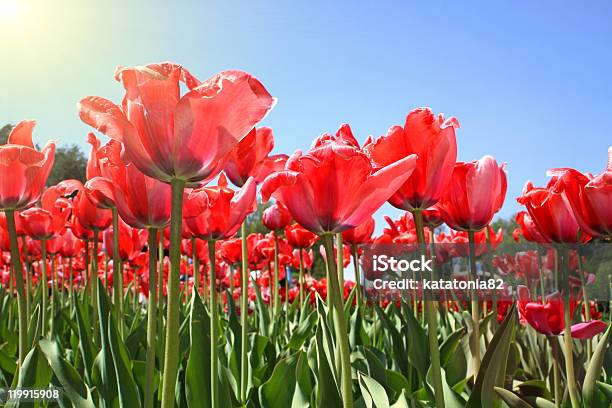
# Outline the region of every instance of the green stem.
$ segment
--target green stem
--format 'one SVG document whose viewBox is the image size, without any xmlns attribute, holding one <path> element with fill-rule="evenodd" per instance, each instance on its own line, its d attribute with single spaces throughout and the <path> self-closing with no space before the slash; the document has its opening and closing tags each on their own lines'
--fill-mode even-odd
<svg viewBox="0 0 612 408">
<path fill-rule="evenodd" d="M 240 308 L 241 318 L 241 365 L 240 388 L 240 401 L 246 405 L 247 399 L 248 373 L 248 343 L 247 339 L 248 309 L 248 283 L 249 279 L 248 262 L 248 255 L 246 225 L 246 220 L 244 220 L 241 227 L 241 250 L 242 254 L 241 283 L 241 304 Z"/>
<path fill-rule="evenodd" d="M 29 258 L 25 236 L 22 236 L 22 246 L 24 255 L 24 259 L 26 263 L 25 267 L 26 285 L 26 306 L 27 316 L 31 316 L 31 309 L 32 287 L 32 283 L 30 269 L 30 265 L 31 263 Z"/>
<path fill-rule="evenodd" d="M 47 261 L 46 240 L 42 238 L 41 243 L 41 249 L 42 253 L 41 260 L 41 279 L 39 280 L 39 284 L 42 288 L 42 303 L 41 310 L 42 332 L 42 336 L 46 336 L 47 332 L 47 319 L 48 297 L 48 289 L 47 266 L 46 259 Z"/>
<path fill-rule="evenodd" d="M 440 354 L 437 333 L 437 313 L 434 304 L 434 291 L 430 290 L 429 296 L 432 298 L 424 301 L 424 313 L 427 320 L 429 349 L 431 357 L 431 369 L 434 392 L 435 403 L 437 408 L 445 408 L 444 393 L 441 372 Z M 426 253 L 426 246 L 423 223 L 423 215 L 421 210 L 414 210 L 412 213 L 414 218 L 417 235 L 417 240 L 419 247 L 419 251 L 424 257 Z M 433 272 L 431 278 L 434 279 Z"/>
<path fill-rule="evenodd" d="M 573 356 L 573 341 L 571 335 L 571 329 L 572 319 L 570 307 L 570 302 L 569 273 L 570 269 L 569 256 L 569 252 L 565 249 L 563 253 L 564 270 L 563 285 L 564 315 L 564 348 L 566 375 L 567 386 L 570 397 L 572 407 L 576 408 L 580 407 L 578 394 L 576 386 Z"/>
<path fill-rule="evenodd" d="M 199 295 L 199 285 L 200 281 L 199 270 L 199 261 L 198 257 L 197 250 L 196 238 L 193 236 L 191 237 L 192 253 L 193 273 L 194 281 L 193 290 L 198 292 Z"/>
<path fill-rule="evenodd" d="M 497 315 L 498 317 L 498 309 L 497 292 L 495 288 L 491 292 L 492 302 L 492 306 L 493 316 L 491 320 L 492 331 L 495 332 L 497 328 L 498 324 Z M 493 255 L 492 253 L 493 251 L 491 238 L 490 234 L 489 225 L 485 229 L 485 233 L 487 245 L 487 255 L 488 265 L 490 265 L 490 261 Z M 486 298 L 485 300 L 485 306 L 486 304 Z"/>
<path fill-rule="evenodd" d="M 123 316 L 123 293 L 122 288 L 123 280 L 120 265 L 121 264 L 119 249 L 119 233 L 118 212 L 116 207 L 112 207 L 111 211 L 112 213 L 113 241 L 113 298 L 116 308 L 117 316 Z M 123 338 L 123 324 L 119 323 L 119 333 L 120 337 Z M 117 319 L 118 323 L 123 319 Z"/>
<path fill-rule="evenodd" d="M 578 273 L 580 278 L 583 296 L 583 300 L 585 311 L 585 321 L 590 321 L 591 319 L 589 298 L 588 295 L 588 291 L 584 277 L 582 261 L 580 253 L 577 250 L 578 268 Z M 587 366 L 591 359 L 592 353 L 592 339 L 586 339 L 587 362 Z"/>
<path fill-rule="evenodd" d="M 73 261 L 72 257 L 68 257 L 69 267 L 69 305 L 71 312 L 74 308 L 74 303 L 73 282 Z"/>
<path fill-rule="evenodd" d="M 52 289 L 51 308 L 50 319 L 51 317 L 50 332 L 50 338 L 53 338 L 55 331 L 55 314 L 56 302 L 58 297 L 57 282 L 57 273 L 56 268 L 55 255 L 51 254 L 51 265 Z"/>
<path fill-rule="evenodd" d="M 333 306 L 334 325 L 336 336 L 336 340 L 339 346 L 340 352 L 341 371 L 340 371 L 343 408 L 349 408 L 353 407 L 352 380 L 349 345 L 343 303 L 343 294 L 339 286 L 337 270 L 334 258 L 333 237 L 330 233 L 322 234 L 322 239 L 324 244 L 326 255 L 326 262 L 328 266 L 331 291 L 328 296 L 332 300 L 334 307 Z"/>
<path fill-rule="evenodd" d="M 560 360 L 558 339 L 554 336 L 548 336 L 549 341 L 552 349 L 553 359 L 553 371 L 554 401 L 556 407 L 560 407 L 562 402 L 561 380 L 559 368 Z"/>
<path fill-rule="evenodd" d="M 543 271 L 541 255 L 540 255 L 539 251 L 537 251 L 538 263 L 538 269 L 540 284 L 541 295 L 542 299 L 542 303 L 546 303 L 546 296 Z"/>
<path fill-rule="evenodd" d="M 303 304 L 304 296 L 304 274 L 303 259 L 303 255 L 302 251 L 305 250 L 302 248 L 298 248 L 299 254 L 299 274 L 298 278 L 299 290 L 299 302 L 300 308 Z"/>
<path fill-rule="evenodd" d="M 60 304 L 62 308 L 65 303 L 65 291 L 66 293 L 65 286 L 65 282 L 64 277 L 65 275 L 63 274 L 61 285 L 59 285 L 60 289 L 61 302 Z M 63 266 L 63 261 L 62 264 Z"/>
<path fill-rule="evenodd" d="M 138 313 L 139 289 L 139 275 L 140 274 L 136 273 L 133 276 L 133 281 L 134 285 L 133 292 L 133 302 L 132 306 L 135 313 Z"/>
<path fill-rule="evenodd" d="M 210 329 L 211 336 L 210 341 L 211 369 L 210 377 L 211 379 L 211 407 L 216 408 L 219 406 L 218 393 L 218 328 L 218 306 L 217 301 L 216 278 L 215 251 L 215 240 L 209 240 L 208 243 L 210 266 L 210 283 L 211 297 L 210 308 L 211 312 Z"/>
<path fill-rule="evenodd" d="M 274 236 L 274 265 L 273 286 L 272 284 L 273 292 L 273 319 L 275 322 L 278 315 L 279 311 L 279 267 L 278 262 L 279 258 L 278 247 L 278 237 L 276 233 L 277 232 L 273 232 Z"/>
<path fill-rule="evenodd" d="M 28 352 L 27 345 L 27 332 L 28 328 L 27 323 L 28 318 L 24 293 L 23 268 L 20 256 L 15 224 L 14 210 L 5 210 L 7 225 L 10 241 L 11 260 L 13 265 L 13 272 L 15 280 L 15 287 L 17 291 L 18 305 L 19 350 L 18 354 L 19 358 L 19 367 L 21 367 Z M 19 369 L 17 373 L 19 374 Z"/>
<path fill-rule="evenodd" d="M 180 244 L 181 238 L 183 194 L 186 181 L 178 179 L 173 179 L 171 183 L 172 189 L 172 201 L 170 232 L 170 272 L 168 280 L 168 290 L 164 368 L 162 383 L 162 408 L 174 408 L 175 389 L 178 371 L 179 355 L 179 334 L 180 318 L 179 314 L 180 304 Z"/>
<path fill-rule="evenodd" d="M 363 296 L 361 284 L 361 280 L 359 262 L 359 251 L 357 245 L 353 244 L 352 247 L 352 254 L 354 266 L 355 275 L 356 291 L 357 302 L 357 306 L 360 307 L 362 303 L 362 296 Z"/>
<path fill-rule="evenodd" d="M 87 299 L 85 294 L 89 292 L 89 286 L 88 275 L 90 268 L 89 243 L 89 239 L 84 239 L 84 268 L 82 272 L 82 283 L 84 291 L 83 300 Z"/>
<path fill-rule="evenodd" d="M 109 267 L 109 260 L 107 252 L 105 252 L 104 261 L 105 268 L 104 271 L 104 283 L 106 286 L 107 292 L 109 288 L 109 281 L 108 277 Z"/>
<path fill-rule="evenodd" d="M 476 379 L 480 366 L 480 334 L 479 325 L 480 319 L 478 295 L 477 291 L 475 288 L 471 290 L 471 314 L 473 323 L 473 327 L 471 339 L 472 351 L 472 360 L 474 380 Z M 474 231 L 468 231 L 469 245 L 469 254 L 470 276 L 473 281 L 476 281 L 477 277 L 476 262 Z"/>
<path fill-rule="evenodd" d="M 98 248 L 99 232 L 98 230 L 94 230 L 93 244 L 92 253 L 90 279 L 90 283 L 92 292 L 91 295 L 91 299 L 93 311 L 93 315 L 92 324 L 94 336 L 97 342 L 97 344 L 101 344 L 99 340 L 99 326 L 98 322 L 99 314 L 98 305 L 99 307 L 98 296 Z"/>
<path fill-rule="evenodd" d="M 149 267 L 149 283 L 147 313 L 147 342 L 145 380 L 145 408 L 152 408 L 154 392 L 153 387 L 155 361 L 157 318 L 157 290 L 156 286 L 157 280 L 157 253 L 158 241 L 157 237 L 158 231 L 156 228 L 149 228 L 148 235 Z"/>
<path fill-rule="evenodd" d="M 338 278 L 340 285 L 342 291 L 344 287 L 344 271 L 343 248 L 343 238 L 342 233 L 336 233 L 336 238 L 337 258 Z"/>
<path fill-rule="evenodd" d="M 163 291 L 164 267 L 164 239 L 162 230 L 161 229 L 159 234 L 158 257 L 158 282 L 157 280 L 158 292 L 157 300 L 158 302 L 157 319 L 158 319 L 157 323 L 159 338 L 158 349 L 160 353 L 158 357 L 160 368 L 160 372 L 164 372 L 164 351 L 163 347 L 165 346 L 165 334 L 163 318 L 163 305 L 164 295 Z"/>
</svg>

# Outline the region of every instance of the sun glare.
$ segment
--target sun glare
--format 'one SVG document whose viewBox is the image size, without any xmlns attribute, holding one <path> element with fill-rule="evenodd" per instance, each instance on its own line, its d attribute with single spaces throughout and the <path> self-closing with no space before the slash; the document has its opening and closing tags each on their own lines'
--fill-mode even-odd
<svg viewBox="0 0 612 408">
<path fill-rule="evenodd" d="M 19 17 L 24 11 L 24 5 L 22 1 L 16 0 L 0 0 L 0 19 L 13 19 Z"/>
</svg>

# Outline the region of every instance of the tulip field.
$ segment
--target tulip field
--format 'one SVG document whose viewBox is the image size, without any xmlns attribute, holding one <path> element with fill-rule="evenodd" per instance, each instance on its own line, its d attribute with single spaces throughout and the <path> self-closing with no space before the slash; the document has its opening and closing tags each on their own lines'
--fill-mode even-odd
<svg viewBox="0 0 612 408">
<path fill-rule="evenodd" d="M 506 165 L 487 155 L 475 161 L 457 162 L 459 119 L 416 107 L 389 127 L 388 133 L 359 142 L 348 124 L 314 138 L 309 150 L 275 155 L 273 129 L 259 124 L 277 104 L 261 80 L 243 71 L 223 71 L 204 81 L 177 63 L 164 63 L 117 68 L 114 76 L 124 96 L 115 102 L 102 96 L 83 96 L 74 115 L 91 128 L 85 184 L 75 178 L 47 184 L 56 157 L 54 141 L 41 148 L 31 142 L 35 121 L 23 120 L 14 127 L 0 151 L 0 404 L 9 407 L 96 407 L 411 408 L 422 407 L 599 408 L 612 406 L 611 290 L 612 248 L 612 148 L 600 154 L 601 172 L 592 174 L 569 168 L 549 169 L 549 184 L 538 188 L 527 180 L 521 197 L 507 197 Z M 523 209 L 499 229 L 496 215 L 507 200 L 516 200 Z M 373 217 L 386 202 L 403 212 L 400 217 Z M 410 272 L 391 272 L 386 261 L 396 254 Z M 427 286 L 425 280 L 458 285 L 461 289 Z M 467 284 L 489 279 L 497 285 L 482 288 Z M 393 286 L 412 279 L 420 284 L 409 288 Z"/>
</svg>

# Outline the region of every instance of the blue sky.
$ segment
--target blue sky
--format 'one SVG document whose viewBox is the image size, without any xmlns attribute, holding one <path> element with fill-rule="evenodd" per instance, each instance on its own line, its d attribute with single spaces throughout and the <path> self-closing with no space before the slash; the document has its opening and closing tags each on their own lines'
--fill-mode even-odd
<svg viewBox="0 0 612 408">
<path fill-rule="evenodd" d="M 27 118 L 38 119 L 34 140 L 41 144 L 51 137 L 62 143 L 78 143 L 83 147 L 88 128 L 78 120 L 75 104 L 84 95 L 100 95 L 119 101 L 122 88 L 112 77 L 116 65 L 134 65 L 169 60 L 181 63 L 202 80 L 223 69 L 235 68 L 249 71 L 258 77 L 279 101 L 264 123 L 274 128 L 277 152 L 289 153 L 298 148 L 306 149 L 317 134 L 334 130 L 343 122 L 350 123 L 358 139 L 384 134 L 389 126 L 403 123 L 407 111 L 422 105 L 458 118 L 462 126 L 457 135 L 460 160 L 473 160 L 489 153 L 508 166 L 509 190 L 501 216 L 508 216 L 519 210 L 515 200 L 527 178 L 543 185 L 547 168 L 571 167 L 594 172 L 604 169 L 608 145 L 612 145 L 612 131 L 606 125 L 612 116 L 612 23 L 612 3 L 601 1 L 434 2 L 324 2 L 214 1 L 173 4 L 158 1 L 100 2 L 98 6 L 87 6 L 75 1 L 21 1 L 19 7 L 10 7 L 11 0 L 0 0 L 0 54 L 3 58 L 0 103 L 0 124 Z M 387 206 L 383 212 L 398 214 Z"/>
</svg>

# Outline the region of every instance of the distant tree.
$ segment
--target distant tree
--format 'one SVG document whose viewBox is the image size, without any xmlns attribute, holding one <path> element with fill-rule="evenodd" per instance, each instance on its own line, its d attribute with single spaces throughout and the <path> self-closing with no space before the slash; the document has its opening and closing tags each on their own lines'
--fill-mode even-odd
<svg viewBox="0 0 612 408">
<path fill-rule="evenodd" d="M 56 151 L 55 156 L 55 163 L 46 185 L 53 185 L 65 179 L 77 179 L 84 183 L 85 181 L 85 171 L 87 163 L 87 160 L 84 154 L 76 144 L 73 144 L 65 146 L 59 146 Z"/>
<path fill-rule="evenodd" d="M 262 233 L 264 234 L 270 231 L 263 225 L 262 220 L 263 213 L 265 209 L 271 206 L 272 202 L 263 203 L 260 201 L 258 201 L 256 211 L 250 214 L 247 218 L 247 235 L 250 235 L 252 233 Z"/>
<path fill-rule="evenodd" d="M 0 145 L 6 144 L 9 134 L 13 127 L 13 125 L 9 124 L 7 124 L 0 128 Z"/>
</svg>

